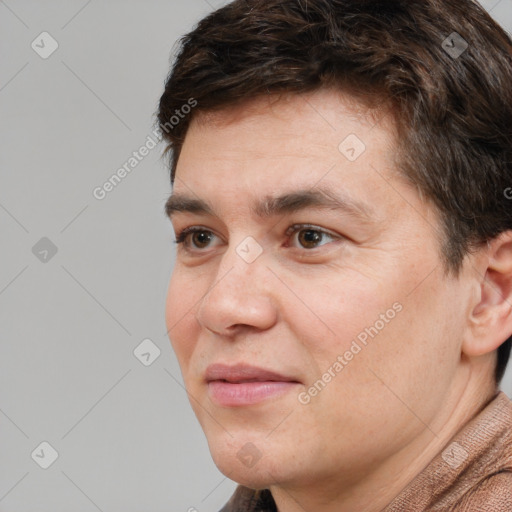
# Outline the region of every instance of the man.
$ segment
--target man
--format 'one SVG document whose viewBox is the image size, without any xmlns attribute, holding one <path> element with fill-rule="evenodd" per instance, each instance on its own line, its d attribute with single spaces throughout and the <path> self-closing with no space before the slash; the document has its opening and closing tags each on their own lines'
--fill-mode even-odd
<svg viewBox="0 0 512 512">
<path fill-rule="evenodd" d="M 166 321 L 192 406 L 205 433 L 214 462 L 227 477 L 241 484 L 223 511 L 335 512 L 462 511 L 512 511 L 512 403 L 498 387 L 510 355 L 512 324 L 512 167 L 512 41 L 478 4 L 468 0 L 308 0 L 238 0 L 207 16 L 185 37 L 160 101 L 158 119 L 170 152 L 172 195 L 165 206 L 177 236 L 178 250 L 168 292 Z"/>
</svg>

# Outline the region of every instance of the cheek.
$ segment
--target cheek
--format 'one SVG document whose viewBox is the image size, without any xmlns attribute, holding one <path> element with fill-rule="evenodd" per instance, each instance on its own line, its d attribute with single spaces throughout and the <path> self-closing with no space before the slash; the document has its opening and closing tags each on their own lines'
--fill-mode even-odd
<svg viewBox="0 0 512 512">
<path fill-rule="evenodd" d="M 359 398 L 364 398 L 368 384 L 376 379 L 368 369 L 375 358 L 375 353 L 371 344 L 383 344 L 393 322 L 399 322 L 398 317 L 402 314 L 400 304 L 395 304 L 394 295 L 382 282 L 372 276 L 345 269 L 333 269 L 328 276 L 294 280 L 293 291 L 300 300 L 294 300 L 282 308 L 283 320 L 292 329 L 291 337 L 298 341 L 294 349 L 304 363 L 305 390 L 315 404 L 309 409 L 315 409 L 317 414 L 321 416 L 329 410 L 336 415 L 348 385 Z M 348 403 L 344 406 L 349 410 L 356 405 Z M 377 357 L 386 356 L 385 352 Z M 361 410 L 355 415 L 360 416 Z"/>
<path fill-rule="evenodd" d="M 450 325 L 446 320 L 450 297 L 444 297 L 443 286 L 438 280 L 439 276 L 433 275 L 420 286 L 417 272 L 389 271 L 385 279 L 374 274 L 340 270 L 335 279 L 302 281 L 295 283 L 297 295 L 304 298 L 307 309 L 301 303 L 288 310 L 288 324 L 294 326 L 294 333 L 304 346 L 308 358 L 312 363 L 307 375 L 310 383 L 315 381 L 329 370 L 337 375 L 344 374 L 349 381 L 356 386 L 375 382 L 378 389 L 381 385 L 373 372 L 386 375 L 390 383 L 404 390 L 420 377 L 425 384 L 440 371 L 439 360 L 446 361 L 446 339 Z M 333 369 L 339 355 L 343 361 Z"/>
<path fill-rule="evenodd" d="M 289 325 L 300 325 L 300 331 L 306 333 L 310 339 L 310 349 L 315 353 L 324 352 L 337 355 L 348 349 L 352 340 L 366 328 L 374 324 L 379 318 L 379 314 L 384 313 L 392 307 L 393 303 L 389 293 L 384 293 L 382 283 L 377 280 L 358 272 L 339 271 L 335 279 L 330 278 L 317 281 L 313 280 L 304 283 L 296 295 L 305 298 L 304 303 L 308 306 L 309 312 L 299 303 L 295 309 L 295 321 Z"/>
<path fill-rule="evenodd" d="M 178 359 L 180 365 L 189 360 L 195 345 L 194 339 L 197 339 L 196 331 L 200 328 L 194 315 L 195 310 L 193 306 L 197 300 L 193 287 L 187 286 L 187 278 L 179 272 L 174 271 L 171 277 L 168 288 L 167 293 L 165 313 L 165 318 L 168 336 L 171 342 L 172 347 Z"/>
<path fill-rule="evenodd" d="M 395 426 L 399 426 L 403 440 L 413 438 L 423 427 L 403 404 L 408 404 L 421 418 L 432 418 L 447 385 L 447 375 L 440 375 L 439 359 L 445 359 L 446 354 L 439 349 L 445 342 L 445 331 L 439 320 L 443 308 L 434 297 L 436 288 L 435 280 L 424 288 L 418 288 L 414 294 L 406 296 L 415 285 L 405 273 L 400 281 L 399 275 L 391 276 L 386 283 L 360 275 L 327 282 L 312 295 L 310 287 L 307 304 L 317 315 L 296 307 L 295 335 L 304 344 L 310 364 L 307 375 L 306 395 L 301 398 L 309 401 L 304 411 L 313 422 L 316 434 L 326 438 L 334 432 L 367 444 L 369 452 L 382 450 L 382 446 L 392 445 L 389 439 Z M 340 427 L 340 416 L 344 418 Z"/>
</svg>

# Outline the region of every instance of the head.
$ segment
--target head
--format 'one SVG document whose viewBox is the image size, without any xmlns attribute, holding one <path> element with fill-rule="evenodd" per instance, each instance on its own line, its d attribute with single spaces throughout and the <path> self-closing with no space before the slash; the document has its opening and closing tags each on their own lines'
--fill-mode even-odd
<svg viewBox="0 0 512 512">
<path fill-rule="evenodd" d="M 472 0 L 392 0 L 387 2 L 335 0 L 238 0 L 206 17 L 184 38 L 160 101 L 158 119 L 169 153 L 173 194 L 182 198 L 167 205 L 176 233 L 193 226 L 202 228 L 180 244 L 169 288 L 166 316 L 170 338 L 179 361 L 191 403 L 206 434 L 216 465 L 232 478 L 255 488 L 286 479 L 306 482 L 304 464 L 319 478 L 328 477 L 341 463 L 354 479 L 367 470 L 365 464 L 382 462 L 434 426 L 446 423 L 449 409 L 467 389 L 488 396 L 494 392 L 505 371 L 512 343 L 512 89 L 512 43 L 504 31 Z M 291 380 L 274 396 L 245 407 L 216 401 L 206 375 L 209 364 L 249 363 L 278 372 Z"/>
</svg>

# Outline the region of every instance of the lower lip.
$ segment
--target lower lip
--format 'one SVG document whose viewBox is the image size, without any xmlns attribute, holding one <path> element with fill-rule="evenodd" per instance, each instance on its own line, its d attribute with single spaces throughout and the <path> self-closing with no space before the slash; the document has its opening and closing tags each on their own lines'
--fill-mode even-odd
<svg viewBox="0 0 512 512">
<path fill-rule="evenodd" d="M 295 382 L 273 381 L 234 383 L 223 381 L 209 381 L 208 386 L 210 397 L 218 404 L 224 406 L 235 406 L 252 405 L 273 397 L 277 397 L 286 393 L 299 384 Z"/>
</svg>

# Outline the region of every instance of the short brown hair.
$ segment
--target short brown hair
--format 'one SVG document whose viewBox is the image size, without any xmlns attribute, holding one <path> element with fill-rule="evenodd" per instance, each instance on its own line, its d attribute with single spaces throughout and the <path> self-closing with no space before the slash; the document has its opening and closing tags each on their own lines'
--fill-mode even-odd
<svg viewBox="0 0 512 512">
<path fill-rule="evenodd" d="M 378 97 L 392 106 L 398 134 L 397 147 L 401 174 L 435 205 L 442 218 L 441 254 L 447 271 L 457 275 L 466 254 L 512 227 L 512 203 L 506 192 L 512 185 L 512 40 L 478 3 L 468 0 L 237 0 L 202 19 L 193 31 L 184 36 L 159 104 L 158 119 L 170 156 L 171 184 L 174 183 L 177 162 L 191 119 L 196 113 L 221 109 L 270 93 L 301 93 L 333 85 L 347 91 L 361 91 L 372 98 Z M 499 347 L 495 376 L 497 384 L 502 380 L 510 355 L 512 340 L 511 336 Z M 197 106 L 177 123 L 169 120 L 192 99 Z"/>
</svg>

